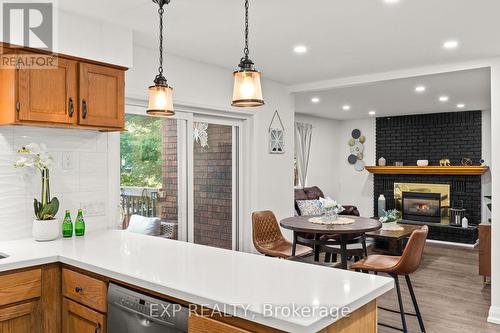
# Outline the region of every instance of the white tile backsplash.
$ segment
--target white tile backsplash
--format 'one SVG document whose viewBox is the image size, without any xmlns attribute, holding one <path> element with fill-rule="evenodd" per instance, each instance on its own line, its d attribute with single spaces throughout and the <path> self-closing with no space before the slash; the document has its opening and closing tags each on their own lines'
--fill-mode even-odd
<svg viewBox="0 0 500 333">
<path fill-rule="evenodd" d="M 60 201 L 60 207 L 58 217 L 62 222 L 65 210 L 69 209 L 72 213 L 72 218 L 76 218 L 76 211 L 84 204 L 90 202 L 102 202 L 106 208 L 108 204 L 108 134 L 99 132 L 68 129 L 42 128 L 18 126 L 0 126 L 0 240 L 16 239 L 30 237 L 33 217 L 33 198 L 40 198 L 40 175 L 38 170 L 14 169 L 13 164 L 16 158 L 15 151 L 22 146 L 32 142 L 45 143 L 54 159 L 53 166 L 50 171 L 50 185 L 51 195 L 57 197 Z M 87 230 L 94 230 L 107 227 L 108 216 L 86 217 Z M 62 160 L 63 154 L 71 153 L 72 165 L 71 169 L 64 169 Z"/>
</svg>

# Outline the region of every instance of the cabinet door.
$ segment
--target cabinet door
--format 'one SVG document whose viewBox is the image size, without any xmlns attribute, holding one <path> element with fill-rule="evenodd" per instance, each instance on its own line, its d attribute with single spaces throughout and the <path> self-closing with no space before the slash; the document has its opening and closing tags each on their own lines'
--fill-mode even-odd
<svg viewBox="0 0 500 333">
<path fill-rule="evenodd" d="M 105 320 L 105 316 L 84 306 L 64 298 L 63 301 L 63 312 L 62 316 L 63 326 L 63 333 L 106 333 Z"/>
<path fill-rule="evenodd" d="M 40 312 L 39 301 L 33 301 L 29 302 L 7 307 L 0 309 L 0 333 L 36 333 L 40 332 L 41 322 L 41 316 Z"/>
<path fill-rule="evenodd" d="M 67 59 L 59 58 L 57 68 L 38 69 L 20 68 L 18 79 L 19 109 L 18 121 L 28 121 L 54 123 L 76 123 L 77 119 L 77 115 L 76 108 L 78 104 L 77 97 L 77 62 Z"/>
<path fill-rule="evenodd" d="M 101 127 L 124 128 L 124 71 L 119 69 L 84 63 L 80 63 L 80 108 L 79 121 L 80 125 L 84 125 Z"/>
</svg>

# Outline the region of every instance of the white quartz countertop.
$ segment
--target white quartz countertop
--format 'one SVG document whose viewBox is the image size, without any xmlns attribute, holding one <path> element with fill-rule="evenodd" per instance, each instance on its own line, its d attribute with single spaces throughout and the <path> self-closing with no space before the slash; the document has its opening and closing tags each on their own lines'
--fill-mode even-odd
<svg viewBox="0 0 500 333">
<path fill-rule="evenodd" d="M 352 272 L 309 264 L 294 262 L 252 254 L 220 249 L 115 230 L 106 230 L 87 234 L 84 238 L 61 239 L 50 242 L 37 242 L 32 239 L 0 242 L 0 254 L 9 254 L 8 258 L 0 259 L 0 272 L 58 261 L 195 304 L 218 308 L 226 313 L 289 332 L 316 332 L 334 323 L 339 317 L 327 315 L 325 309 L 346 308 L 354 311 L 392 289 L 394 284 L 391 278 Z M 298 310 L 295 315 L 287 313 Z"/>
</svg>

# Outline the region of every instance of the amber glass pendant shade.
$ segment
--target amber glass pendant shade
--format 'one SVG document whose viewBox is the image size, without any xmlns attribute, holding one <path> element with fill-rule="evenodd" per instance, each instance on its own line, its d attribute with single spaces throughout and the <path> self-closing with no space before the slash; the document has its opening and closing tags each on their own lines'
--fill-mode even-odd
<svg viewBox="0 0 500 333">
<path fill-rule="evenodd" d="M 261 83 L 261 76 L 260 72 L 253 70 L 241 70 L 233 73 L 234 79 L 233 98 L 232 102 L 232 106 L 237 107 L 257 107 L 261 106 L 265 104 L 263 99 Z"/>
<path fill-rule="evenodd" d="M 175 114 L 173 104 L 173 90 L 171 86 L 165 85 L 159 85 L 157 84 L 149 87 L 149 101 L 148 105 L 147 114 L 157 116 L 171 116 Z"/>
</svg>

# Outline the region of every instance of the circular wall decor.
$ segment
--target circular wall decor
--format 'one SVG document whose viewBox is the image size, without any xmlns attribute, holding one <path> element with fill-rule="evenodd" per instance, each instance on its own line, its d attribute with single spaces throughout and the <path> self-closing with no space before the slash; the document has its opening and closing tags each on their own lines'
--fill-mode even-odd
<svg viewBox="0 0 500 333">
<path fill-rule="evenodd" d="M 348 142 L 349 150 L 350 154 L 348 157 L 348 163 L 354 166 L 355 170 L 360 172 L 365 169 L 365 162 L 363 161 L 364 155 L 364 145 L 362 145 L 366 142 L 366 138 L 359 129 L 354 129 L 351 133 L 351 137 Z"/>
<path fill-rule="evenodd" d="M 350 164 L 354 165 L 357 161 L 358 159 L 356 155 L 352 155 L 352 154 L 348 156 L 348 160 L 349 164 Z"/>
</svg>

